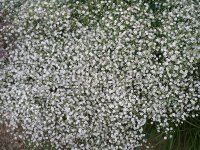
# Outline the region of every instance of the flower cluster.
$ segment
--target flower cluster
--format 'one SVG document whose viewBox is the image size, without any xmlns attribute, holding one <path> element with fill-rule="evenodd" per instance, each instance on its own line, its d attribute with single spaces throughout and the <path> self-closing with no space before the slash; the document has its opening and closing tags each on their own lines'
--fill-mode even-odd
<svg viewBox="0 0 200 150">
<path fill-rule="evenodd" d="M 146 141 L 143 127 L 149 120 L 156 125 L 158 131 L 163 130 L 167 133 L 173 132 L 173 125 L 179 125 L 188 117 L 198 116 L 200 92 L 200 55 L 198 43 L 199 25 L 198 15 L 199 11 L 197 2 L 190 0 L 181 0 L 176 3 L 172 0 L 160 1 L 131 0 L 121 1 L 110 0 L 94 1 L 75 1 L 65 0 L 61 1 L 51 0 L 24 0 L 18 9 L 15 17 L 11 20 L 11 24 L 2 29 L 3 39 L 6 43 L 9 57 L 0 59 L 0 113 L 9 123 L 11 129 L 23 128 L 23 133 L 15 133 L 23 139 L 28 139 L 38 144 L 49 142 L 53 143 L 57 148 L 64 149 L 134 149 Z M 4 0 L 3 11 L 7 10 L 13 1 Z"/>
</svg>

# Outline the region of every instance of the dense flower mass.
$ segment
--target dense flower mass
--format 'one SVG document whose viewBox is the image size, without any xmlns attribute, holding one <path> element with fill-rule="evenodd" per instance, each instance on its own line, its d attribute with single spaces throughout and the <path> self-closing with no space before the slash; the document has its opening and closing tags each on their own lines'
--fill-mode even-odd
<svg viewBox="0 0 200 150">
<path fill-rule="evenodd" d="M 178 1 L 170 0 L 159 1 L 133 0 L 119 1 L 111 0 L 91 1 L 49 0 L 34 0 L 12 1 L 4 0 L 1 4 L 2 14 L 8 12 L 14 16 L 5 16 L 9 24 L 1 30 L 3 39 L 7 46 L 6 50 L 9 55 L 0 59 L 0 112 L 13 130 L 21 128 L 23 132 L 15 133 L 23 139 L 28 139 L 38 144 L 49 142 L 61 149 L 133 149 L 146 142 L 143 127 L 149 120 L 157 125 L 157 131 L 164 130 L 168 136 L 173 130 L 173 126 L 181 123 L 188 117 L 194 117 L 198 115 L 200 103 L 200 51 L 198 43 L 199 27 L 199 2 L 191 0 L 182 0 Z"/>
</svg>

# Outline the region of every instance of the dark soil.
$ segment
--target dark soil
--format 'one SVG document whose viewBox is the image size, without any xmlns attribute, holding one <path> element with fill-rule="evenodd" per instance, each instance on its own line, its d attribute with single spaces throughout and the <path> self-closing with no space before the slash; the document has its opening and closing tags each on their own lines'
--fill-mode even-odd
<svg viewBox="0 0 200 150">
<path fill-rule="evenodd" d="M 7 132 L 8 129 L 5 124 L 0 124 L 0 150 L 25 150 L 23 142 L 21 140 L 17 140 L 15 139 L 14 138 L 11 134 Z"/>
</svg>

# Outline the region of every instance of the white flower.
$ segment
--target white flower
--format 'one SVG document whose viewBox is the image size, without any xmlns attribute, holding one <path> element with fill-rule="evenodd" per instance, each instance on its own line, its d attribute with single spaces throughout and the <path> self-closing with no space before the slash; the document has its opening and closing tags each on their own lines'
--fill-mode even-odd
<svg viewBox="0 0 200 150">
<path fill-rule="evenodd" d="M 164 130 L 166 134 L 173 131 L 168 122 L 173 122 L 176 126 L 190 116 L 194 110 L 200 110 L 198 100 L 199 96 L 199 80 L 193 77 L 198 68 L 192 65 L 198 63 L 196 34 L 190 29 L 196 28 L 199 22 L 195 14 L 197 10 L 190 6 L 190 2 L 186 5 L 179 5 L 170 12 L 163 10 L 159 17 L 160 24 L 154 25 L 157 17 L 147 3 L 143 4 L 134 2 L 129 5 L 122 1 L 117 5 L 111 1 L 102 1 L 98 3 L 91 1 L 84 3 L 80 1 L 63 3 L 55 0 L 36 0 L 38 1 L 24 0 L 20 8 L 15 9 L 19 13 L 13 14 L 10 7 L 11 1 L 5 8 L 14 19 L 7 17 L 13 23 L 1 31 L 5 33 L 3 38 L 8 44 L 12 36 L 17 35 L 14 42 L 8 45 L 8 49 L 14 49 L 9 57 L 9 63 L 0 60 L 0 76 L 1 80 L 0 89 L 0 111 L 13 129 L 20 123 L 24 130 L 22 138 L 28 138 L 40 145 L 45 140 L 51 141 L 59 149 L 132 149 L 141 145 L 141 141 L 146 141 L 143 128 L 148 119 L 152 119 L 152 124 L 156 122 L 158 131 Z M 192 20 L 183 26 L 179 21 L 179 17 L 185 18 L 186 10 L 190 12 L 187 17 Z M 175 3 L 170 0 L 165 4 Z M 131 131 L 125 130 L 131 127 Z M 86 142 L 76 143 L 82 140 Z M 168 135 L 163 138 L 167 139 Z"/>
</svg>

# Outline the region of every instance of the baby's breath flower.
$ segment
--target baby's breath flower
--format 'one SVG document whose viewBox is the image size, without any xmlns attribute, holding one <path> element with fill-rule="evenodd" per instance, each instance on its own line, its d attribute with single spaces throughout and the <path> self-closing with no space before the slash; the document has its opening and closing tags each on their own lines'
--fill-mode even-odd
<svg viewBox="0 0 200 150">
<path fill-rule="evenodd" d="M 168 138 L 167 134 L 173 132 L 172 123 L 177 126 L 187 118 L 198 116 L 194 112 L 199 111 L 200 86 L 199 75 L 199 62 L 200 58 L 196 31 L 198 31 L 199 23 L 198 17 L 199 10 L 194 2 L 182 0 L 177 2 L 169 0 L 163 4 L 163 10 L 151 8 L 148 2 L 126 1 L 117 2 L 104 0 L 97 2 L 92 0 L 87 2 L 79 1 L 73 3 L 69 1 L 41 0 L 33 0 L 13 1 L 4 0 L 0 3 L 1 13 L 10 12 L 5 18 L 12 23 L 2 29 L 3 39 L 8 45 L 6 49 L 9 53 L 9 58 L 0 58 L 0 114 L 8 121 L 12 131 L 21 126 L 24 134 L 16 133 L 15 135 L 23 139 L 29 139 L 39 145 L 50 142 L 55 145 L 57 149 L 133 149 L 140 146 L 147 141 L 143 129 L 148 120 L 157 124 L 157 131 L 165 130 L 166 135 L 164 139 Z M 154 1 L 156 7 L 160 4 Z M 169 11 L 170 6 L 176 6 Z"/>
</svg>

